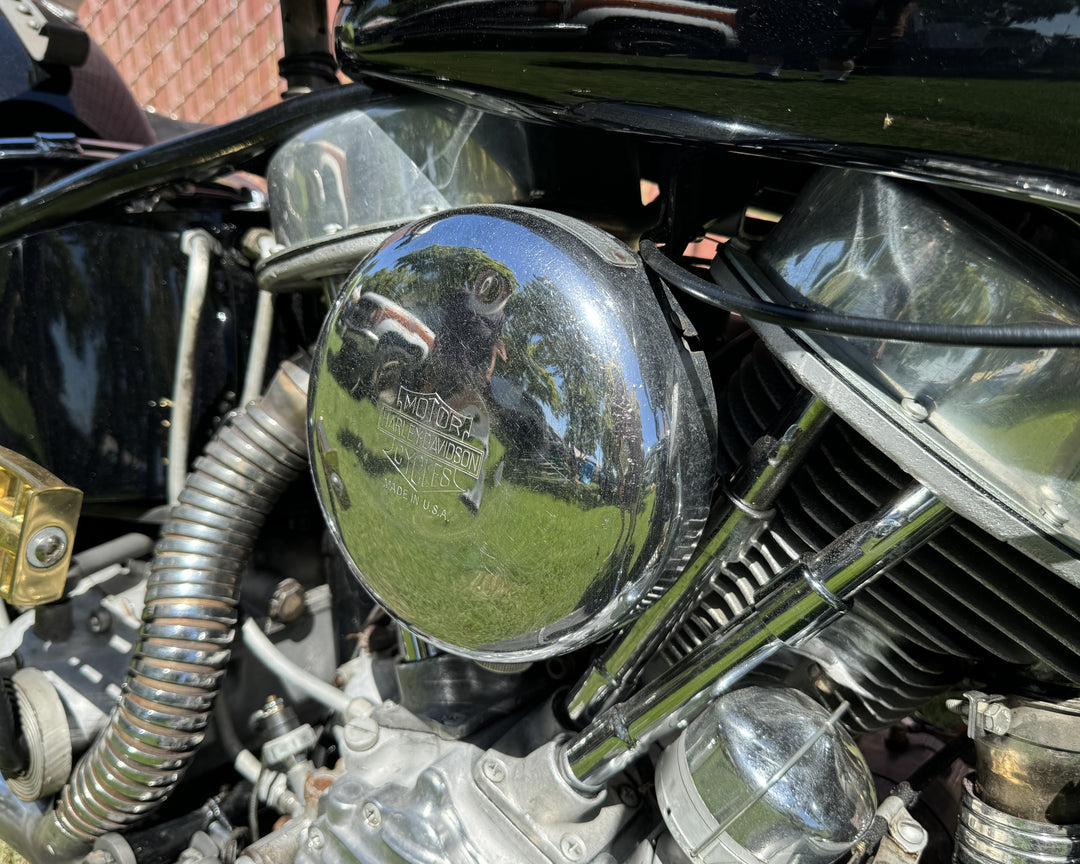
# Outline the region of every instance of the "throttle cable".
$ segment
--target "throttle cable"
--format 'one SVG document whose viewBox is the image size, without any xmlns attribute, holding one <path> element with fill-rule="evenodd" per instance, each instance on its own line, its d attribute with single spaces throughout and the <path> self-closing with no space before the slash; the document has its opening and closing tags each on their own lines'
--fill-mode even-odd
<svg viewBox="0 0 1080 864">
<path fill-rule="evenodd" d="M 643 240 L 640 245 L 640 254 L 646 266 L 672 287 L 705 303 L 740 315 L 745 318 L 798 330 L 827 332 L 833 335 L 864 337 L 887 340 L 978 347 L 1080 347 L 1080 326 L 1067 325 L 1049 326 L 1032 324 L 1012 325 L 958 325 L 901 321 L 850 315 L 771 302 L 745 295 L 738 290 L 693 275 L 665 256 L 652 241 Z M 729 273 L 733 284 L 737 277 Z"/>
</svg>

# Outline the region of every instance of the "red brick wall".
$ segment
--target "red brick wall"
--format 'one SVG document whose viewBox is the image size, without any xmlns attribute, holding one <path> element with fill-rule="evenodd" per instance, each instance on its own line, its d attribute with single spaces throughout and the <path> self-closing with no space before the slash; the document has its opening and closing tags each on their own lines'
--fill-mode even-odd
<svg viewBox="0 0 1080 864">
<path fill-rule="evenodd" d="M 83 24 L 116 65 L 140 104 L 172 118 L 207 123 L 225 122 L 277 102 L 284 87 L 277 74 L 277 61 L 281 55 L 281 22 L 276 3 L 263 0 L 86 0 L 78 13 Z"/>
</svg>

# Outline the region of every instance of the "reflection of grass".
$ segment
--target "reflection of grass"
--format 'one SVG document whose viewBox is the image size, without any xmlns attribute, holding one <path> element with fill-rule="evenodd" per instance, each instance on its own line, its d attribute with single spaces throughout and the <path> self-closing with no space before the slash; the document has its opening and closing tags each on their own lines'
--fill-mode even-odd
<svg viewBox="0 0 1080 864">
<path fill-rule="evenodd" d="M 1080 442 L 1076 439 L 1079 417 L 1075 408 L 1070 407 L 1055 411 L 1048 405 L 1043 413 L 1037 413 L 1025 419 L 1011 419 L 1006 423 L 988 423 L 971 414 L 963 415 L 955 425 L 967 437 L 983 446 L 1008 468 L 1010 472 L 1029 472 L 1045 477 L 1057 476 L 1063 471 L 1080 463 Z"/>
<path fill-rule="evenodd" d="M 335 440 L 352 507 L 341 521 L 344 540 L 362 562 L 371 562 L 369 576 L 377 582 L 384 602 L 404 619 L 422 624 L 438 621 L 439 634 L 463 647 L 476 647 L 542 627 L 569 614 L 588 597 L 590 604 L 602 604 L 611 598 L 588 595 L 598 574 L 620 565 L 613 554 L 625 547 L 632 520 L 612 504 L 586 509 L 574 502 L 512 482 L 494 483 L 495 466 L 506 451 L 492 435 L 482 502 L 476 514 L 468 512 L 455 492 L 412 492 L 386 459 L 384 473 L 374 473 L 368 457 L 360 470 L 356 453 Z M 379 456 L 385 443 L 377 430 L 378 409 L 368 401 L 344 398 L 331 407 L 330 399 L 320 399 L 319 410 L 329 429 L 348 429 L 348 441 L 360 441 L 368 454 Z M 636 561 L 649 528 L 655 493 L 650 492 L 633 526 L 632 559 L 621 566 L 627 569 Z M 403 488 L 405 498 L 388 488 L 388 484 Z"/>
<path fill-rule="evenodd" d="M 1031 76 L 1019 79 L 927 78 L 854 74 L 843 86 L 825 85 L 815 71 L 785 70 L 780 81 L 753 80 L 747 63 L 644 57 L 602 58 L 584 53 L 571 54 L 456 52 L 414 54 L 385 52 L 377 56 L 377 62 L 430 71 L 468 83 L 508 90 L 520 89 L 544 98 L 586 102 L 598 98 L 666 105 L 712 114 L 728 120 L 778 128 L 799 137 L 829 138 L 841 128 L 844 139 L 861 144 L 934 149 L 1080 169 L 1080 150 L 1073 145 L 1080 128 L 1076 82 Z"/>
<path fill-rule="evenodd" d="M 0 864 L 26 864 L 25 860 L 9 847 L 4 844 L 0 839 Z"/>
<path fill-rule="evenodd" d="M 1010 464 L 1022 470 L 1031 471 L 1046 475 L 1057 469 L 1056 462 L 1062 458 L 1060 452 L 1062 446 L 1076 430 L 1079 418 L 1076 409 L 1049 413 L 1003 427 L 987 428 L 984 433 L 976 435 L 976 439 L 994 442 L 994 450 L 1003 455 Z M 1080 457 L 1080 453 L 1073 452 L 1073 461 Z"/>
</svg>

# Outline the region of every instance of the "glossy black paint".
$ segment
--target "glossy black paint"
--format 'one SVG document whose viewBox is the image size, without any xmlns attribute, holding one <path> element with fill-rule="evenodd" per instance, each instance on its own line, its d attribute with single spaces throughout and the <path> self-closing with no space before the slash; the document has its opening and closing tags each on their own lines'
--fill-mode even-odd
<svg viewBox="0 0 1080 864">
<path fill-rule="evenodd" d="M 214 214 L 174 213 L 167 219 L 148 214 L 74 223 L 0 245 L 0 444 L 36 460 L 66 482 L 83 490 L 86 504 L 130 500 L 152 500 L 163 495 L 168 420 L 187 261 L 181 250 L 180 232 L 190 221 L 209 225 L 221 236 L 230 230 Z M 248 270 L 217 262 L 200 324 L 196 395 L 193 418 L 206 422 L 228 393 L 239 391 L 238 355 L 246 347 L 237 336 L 253 316 L 254 286 Z"/>
<path fill-rule="evenodd" d="M 338 55 L 348 74 L 390 77 L 504 112 L 647 134 L 653 138 L 700 141 L 823 164 L 844 164 L 1013 194 L 1074 208 L 1080 205 L 1080 30 L 1080 17 L 1068 0 L 1029 0 L 1025 3 L 876 0 L 735 0 L 722 4 L 695 0 L 370 0 L 343 8 L 337 20 Z"/>
<path fill-rule="evenodd" d="M 372 98 L 371 90 L 363 85 L 353 85 L 323 91 L 283 102 L 247 117 L 132 152 L 78 171 L 0 208 L 0 240 L 10 239 L 27 230 L 35 230 L 70 219 L 89 209 L 178 180 L 191 181 L 205 180 L 245 168 L 291 135 L 330 116 L 363 105 Z"/>
</svg>

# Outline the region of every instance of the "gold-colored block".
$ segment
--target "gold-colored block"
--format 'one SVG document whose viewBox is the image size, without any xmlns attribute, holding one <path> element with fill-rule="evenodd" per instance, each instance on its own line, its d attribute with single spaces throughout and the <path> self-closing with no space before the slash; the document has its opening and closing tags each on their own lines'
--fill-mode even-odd
<svg viewBox="0 0 1080 864">
<path fill-rule="evenodd" d="M 81 491 L 67 485 L 37 464 L 13 451 L 0 447 L 0 597 L 15 605 L 39 605 L 55 601 L 62 596 L 83 496 Z"/>
</svg>

